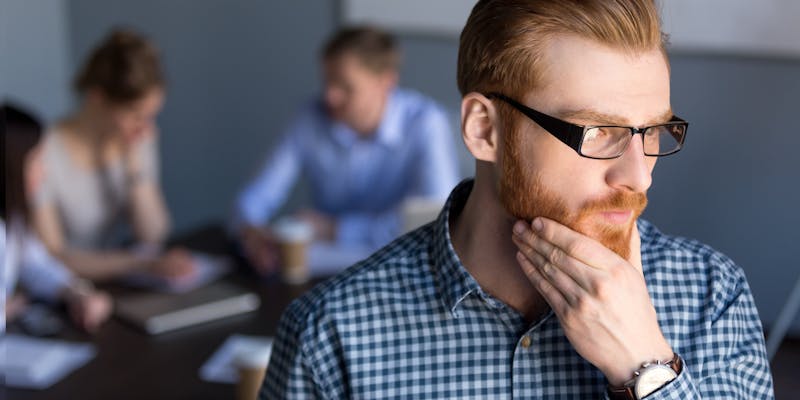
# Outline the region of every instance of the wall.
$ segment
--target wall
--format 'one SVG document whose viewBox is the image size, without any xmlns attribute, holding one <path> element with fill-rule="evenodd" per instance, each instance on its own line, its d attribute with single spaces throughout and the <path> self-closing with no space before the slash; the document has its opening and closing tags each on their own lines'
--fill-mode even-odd
<svg viewBox="0 0 800 400">
<path fill-rule="evenodd" d="M 795 155 L 800 143 L 796 127 L 796 115 L 800 105 L 800 60 L 748 58 L 675 54 L 672 58 L 672 96 L 675 113 L 690 121 L 685 151 L 659 161 L 650 194 L 651 204 L 646 215 L 667 232 L 699 239 L 724 252 L 745 269 L 763 320 L 773 321 L 800 275 L 800 260 L 796 255 L 800 217 L 800 159 Z M 800 317 L 795 317 L 794 334 L 800 334 Z"/>
<path fill-rule="evenodd" d="M 0 0 L 0 99 L 11 100 L 36 112 L 39 117 L 49 121 L 66 111 L 69 105 L 69 97 L 68 92 L 69 78 L 66 72 L 69 61 L 68 55 L 69 31 L 65 14 L 67 6 L 64 0 Z"/>
<path fill-rule="evenodd" d="M 254 170 L 299 102 L 314 93 L 318 85 L 316 55 L 313 50 L 333 30 L 335 13 L 332 3 L 309 0 L 295 1 L 227 1 L 161 0 L 118 1 L 75 0 L 70 3 L 69 18 L 73 26 L 71 36 L 76 63 L 82 60 L 94 44 L 115 25 L 130 26 L 148 35 L 160 48 L 168 75 L 168 98 L 160 119 L 164 190 L 178 231 L 205 223 L 220 220 L 228 215 L 235 194 Z"/>
</svg>

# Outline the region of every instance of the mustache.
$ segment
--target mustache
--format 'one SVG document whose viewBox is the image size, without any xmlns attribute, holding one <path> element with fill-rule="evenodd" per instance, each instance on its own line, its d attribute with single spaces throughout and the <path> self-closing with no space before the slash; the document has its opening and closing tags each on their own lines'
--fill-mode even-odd
<svg viewBox="0 0 800 400">
<path fill-rule="evenodd" d="M 589 214 L 597 212 L 613 210 L 632 210 L 637 217 L 646 208 L 648 201 L 646 194 L 638 192 L 625 192 L 617 191 L 606 197 L 601 199 L 593 200 L 586 202 L 581 208 L 580 214 Z"/>
</svg>

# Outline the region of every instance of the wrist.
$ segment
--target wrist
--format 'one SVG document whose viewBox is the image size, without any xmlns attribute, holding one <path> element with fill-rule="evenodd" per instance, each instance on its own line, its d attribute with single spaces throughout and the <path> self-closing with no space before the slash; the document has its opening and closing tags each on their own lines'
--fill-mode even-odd
<svg viewBox="0 0 800 400">
<path fill-rule="evenodd" d="M 661 345 L 652 347 L 649 351 L 640 353 L 623 362 L 617 362 L 604 369 L 601 369 L 609 383 L 610 386 L 619 387 L 624 385 L 635 377 L 635 373 L 641 368 L 643 364 L 650 363 L 654 363 L 658 361 L 667 361 L 672 359 L 675 354 L 669 345 L 665 342 Z"/>
<path fill-rule="evenodd" d="M 126 175 L 131 175 L 140 173 L 142 169 L 142 163 L 136 149 L 137 143 L 129 143 L 126 147 L 122 154 L 123 160 L 123 164 Z"/>
<path fill-rule="evenodd" d="M 157 270 L 160 259 L 161 247 L 156 245 L 141 243 L 143 244 L 138 244 L 131 249 L 131 254 L 140 270 L 149 271 Z"/>
<path fill-rule="evenodd" d="M 80 300 L 92 294 L 95 290 L 95 288 L 91 281 L 81 278 L 75 277 L 70 283 L 67 287 L 64 292 L 64 300 L 68 303 L 72 303 Z"/>
<path fill-rule="evenodd" d="M 644 363 L 634 374 L 633 378 L 621 386 L 616 386 L 609 384 L 606 392 L 611 400 L 635 400 L 642 399 L 659 390 L 676 379 L 682 374 L 683 368 L 683 361 L 677 353 L 673 353 L 673 356 L 668 360 L 657 360 L 653 362 Z"/>
<path fill-rule="evenodd" d="M 127 187 L 133 187 L 141 183 L 146 181 L 146 177 L 144 173 L 140 168 L 136 170 L 131 170 L 127 171 L 125 176 Z"/>
</svg>

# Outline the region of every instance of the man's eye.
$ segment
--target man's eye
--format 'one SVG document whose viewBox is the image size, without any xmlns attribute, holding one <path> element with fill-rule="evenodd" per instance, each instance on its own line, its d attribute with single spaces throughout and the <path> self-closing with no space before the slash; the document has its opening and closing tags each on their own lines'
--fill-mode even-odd
<svg viewBox="0 0 800 400">
<path fill-rule="evenodd" d="M 587 131 L 584 137 L 584 141 L 591 141 L 603 139 L 608 137 L 610 133 L 603 129 L 598 128 L 594 128 Z"/>
</svg>

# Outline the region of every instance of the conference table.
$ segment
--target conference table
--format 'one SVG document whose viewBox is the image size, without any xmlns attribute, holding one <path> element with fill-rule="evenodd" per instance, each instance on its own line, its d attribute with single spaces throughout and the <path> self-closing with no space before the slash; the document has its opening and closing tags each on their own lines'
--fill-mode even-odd
<svg viewBox="0 0 800 400">
<path fill-rule="evenodd" d="M 302 285 L 288 285 L 275 278 L 259 278 L 242 268 L 223 279 L 250 290 L 261 298 L 261 306 L 257 311 L 154 336 L 150 336 L 134 327 L 116 318 L 112 318 L 93 336 L 68 326 L 57 338 L 66 340 L 92 343 L 98 351 L 94 359 L 51 387 L 41 391 L 0 388 L 0 398 L 17 400 L 40 399 L 55 400 L 70 399 L 226 399 L 234 397 L 235 385 L 206 382 L 200 379 L 199 371 L 202 366 L 230 335 L 237 334 L 263 336 L 274 336 L 281 313 L 290 302 L 322 280 L 318 279 Z M 212 227 L 175 240 L 189 248 L 214 253 L 229 253 L 230 247 L 220 229 Z M 108 286 L 112 294 L 124 294 L 132 290 L 122 287 Z"/>
</svg>

